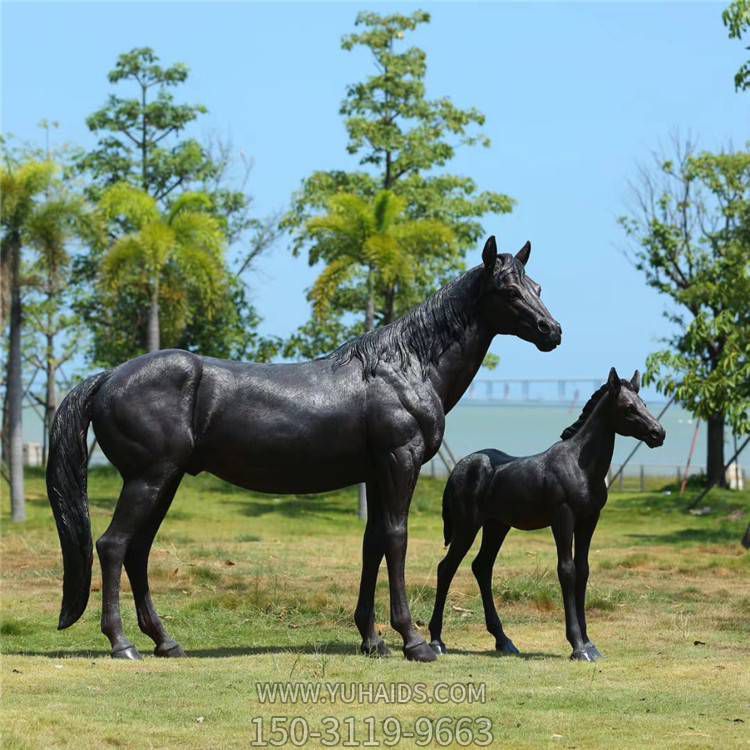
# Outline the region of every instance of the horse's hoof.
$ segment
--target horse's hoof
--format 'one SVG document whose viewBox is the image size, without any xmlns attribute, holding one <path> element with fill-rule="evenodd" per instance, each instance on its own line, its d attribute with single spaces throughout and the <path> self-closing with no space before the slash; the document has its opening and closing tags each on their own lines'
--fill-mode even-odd
<svg viewBox="0 0 750 750">
<path fill-rule="evenodd" d="M 577 649 L 572 652 L 570 659 L 574 661 L 588 662 L 592 662 L 596 660 L 589 652 L 583 649 Z"/>
<path fill-rule="evenodd" d="M 440 639 L 434 639 L 429 644 L 433 651 L 438 655 L 444 655 L 448 653 L 447 645 Z"/>
<path fill-rule="evenodd" d="M 370 645 L 363 643 L 360 648 L 361 653 L 369 657 L 380 658 L 386 658 L 391 655 L 391 651 L 382 639 L 380 639 L 374 644 Z"/>
<path fill-rule="evenodd" d="M 134 660 L 142 660 L 142 656 L 135 646 L 130 645 L 111 652 L 111 658 L 115 659 Z"/>
<path fill-rule="evenodd" d="M 584 646 L 584 650 L 590 655 L 592 662 L 602 658 L 605 658 L 598 649 L 593 643 L 589 641 Z"/>
<path fill-rule="evenodd" d="M 496 651 L 503 655 L 513 656 L 520 655 L 520 651 L 517 648 L 509 638 L 505 638 L 505 640 L 496 642 Z"/>
<path fill-rule="evenodd" d="M 408 661 L 427 662 L 432 662 L 437 660 L 437 654 L 425 640 L 410 647 L 404 647 L 404 653 Z"/>
<path fill-rule="evenodd" d="M 154 652 L 155 656 L 168 658 L 185 657 L 186 655 L 181 646 L 176 641 L 165 641 L 155 647 Z"/>
</svg>

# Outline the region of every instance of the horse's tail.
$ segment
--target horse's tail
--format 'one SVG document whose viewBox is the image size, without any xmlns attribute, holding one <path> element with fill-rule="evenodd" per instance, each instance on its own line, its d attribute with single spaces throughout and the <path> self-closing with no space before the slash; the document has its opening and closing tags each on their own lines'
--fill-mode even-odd
<svg viewBox="0 0 750 750">
<path fill-rule="evenodd" d="M 55 518 L 62 551 L 64 571 L 63 596 L 58 628 L 64 629 L 76 622 L 84 612 L 89 598 L 93 552 L 87 493 L 88 449 L 86 439 L 91 416 L 91 400 L 110 373 L 106 371 L 89 378 L 72 390 L 62 402 L 54 418 L 49 435 L 49 454 L 46 475 L 48 497 Z"/>
</svg>

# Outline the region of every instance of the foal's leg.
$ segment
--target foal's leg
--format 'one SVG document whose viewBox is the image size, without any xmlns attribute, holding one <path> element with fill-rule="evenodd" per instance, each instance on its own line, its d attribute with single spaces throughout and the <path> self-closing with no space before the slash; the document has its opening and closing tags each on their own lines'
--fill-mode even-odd
<svg viewBox="0 0 750 750">
<path fill-rule="evenodd" d="M 377 491 L 379 503 L 383 514 L 385 554 L 389 578 L 391 625 L 403 638 L 405 656 L 410 660 L 428 662 L 436 660 L 437 656 L 414 626 L 407 599 L 404 575 L 408 535 L 408 514 L 413 491 L 417 481 L 420 464 L 412 446 L 406 445 L 376 459 L 374 487 Z"/>
<path fill-rule="evenodd" d="M 120 584 L 122 568 L 128 549 L 134 537 L 148 522 L 158 501 L 166 473 L 164 469 L 152 468 L 141 477 L 128 477 L 125 481 L 113 517 L 107 530 L 96 543 L 102 574 L 102 605 L 101 630 L 110 640 L 113 658 L 140 659 L 140 654 L 124 634 L 120 611 Z"/>
<path fill-rule="evenodd" d="M 374 599 L 379 567 L 385 552 L 382 510 L 377 503 L 377 490 L 371 482 L 367 488 L 368 517 L 363 540 L 362 569 L 359 596 L 355 612 L 354 619 L 362 637 L 361 652 L 369 656 L 390 656 L 390 651 L 375 630 L 375 612 Z"/>
<path fill-rule="evenodd" d="M 585 649 L 585 642 L 582 635 L 576 607 L 576 567 L 572 556 L 573 538 L 575 520 L 573 512 L 567 504 L 563 504 L 557 511 L 553 520 L 552 528 L 557 548 L 558 558 L 558 575 L 561 587 L 565 612 L 566 630 L 566 636 L 573 649 L 571 660 L 592 661 Z"/>
<path fill-rule="evenodd" d="M 431 640 L 430 645 L 437 654 L 445 654 L 449 651 L 441 638 L 442 633 L 444 609 L 449 588 L 457 569 L 474 542 L 479 527 L 473 519 L 462 518 L 454 519 L 454 535 L 447 553 L 438 565 L 437 578 L 436 597 L 432 616 L 429 625 Z"/>
<path fill-rule="evenodd" d="M 589 573 L 588 557 L 591 539 L 600 515 L 597 513 L 592 516 L 578 520 L 575 529 L 575 554 L 574 559 L 576 571 L 576 607 L 579 624 L 586 651 L 592 661 L 602 657 L 602 655 L 588 637 L 587 633 L 585 609 L 586 590 Z"/>
<path fill-rule="evenodd" d="M 492 591 L 492 571 L 499 550 L 502 545 L 510 527 L 496 520 L 487 520 L 484 525 L 480 549 L 472 565 L 472 569 L 480 588 L 487 630 L 496 638 L 496 650 L 506 655 L 516 655 L 520 653 L 511 640 L 505 634 L 494 601 Z"/>
<path fill-rule="evenodd" d="M 156 656 L 176 657 L 185 655 L 180 645 L 171 638 L 165 629 L 154 607 L 151 597 L 148 578 L 148 559 L 152 544 L 161 523 L 169 508 L 182 476 L 180 471 L 165 480 L 157 495 L 151 515 L 135 535 L 128 548 L 125 558 L 125 568 L 130 581 L 136 607 L 138 621 L 141 631 L 151 638 L 156 645 L 154 652 Z"/>
</svg>

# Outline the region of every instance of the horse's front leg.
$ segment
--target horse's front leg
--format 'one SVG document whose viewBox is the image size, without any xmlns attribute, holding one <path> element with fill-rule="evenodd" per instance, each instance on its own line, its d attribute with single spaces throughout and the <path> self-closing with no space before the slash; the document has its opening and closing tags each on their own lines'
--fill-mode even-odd
<svg viewBox="0 0 750 750">
<path fill-rule="evenodd" d="M 383 530 L 390 591 L 390 610 L 392 627 L 402 636 L 405 655 L 409 660 L 427 662 L 436 660 L 436 654 L 414 626 L 407 600 L 405 582 L 405 564 L 407 548 L 409 507 L 421 464 L 412 446 L 406 445 L 377 458 L 374 463 L 376 481 L 367 484 L 377 489 L 380 509 L 383 514 Z"/>
<path fill-rule="evenodd" d="M 573 512 L 567 504 L 563 504 L 557 511 L 553 520 L 552 527 L 557 549 L 558 559 L 558 575 L 561 587 L 565 613 L 566 629 L 566 636 L 573 649 L 571 659 L 575 660 L 588 661 L 592 660 L 585 648 L 585 641 L 582 634 L 576 606 L 576 568 L 573 558 L 573 537 L 575 525 L 575 518 Z"/>
<path fill-rule="evenodd" d="M 599 512 L 592 515 L 578 520 L 575 527 L 575 554 L 574 559 L 576 572 L 575 593 L 577 615 L 585 650 L 592 661 L 602 657 L 602 655 L 587 635 L 587 630 L 585 609 L 586 591 L 589 574 L 588 558 L 591 539 L 599 518 Z"/>
<path fill-rule="evenodd" d="M 368 517 L 363 540 L 362 571 L 359 596 L 355 612 L 354 619 L 362 637 L 361 652 L 369 656 L 387 656 L 391 653 L 377 633 L 375 623 L 374 597 L 380 563 L 384 555 L 383 514 L 378 502 L 377 491 L 368 484 L 367 495 Z"/>
</svg>

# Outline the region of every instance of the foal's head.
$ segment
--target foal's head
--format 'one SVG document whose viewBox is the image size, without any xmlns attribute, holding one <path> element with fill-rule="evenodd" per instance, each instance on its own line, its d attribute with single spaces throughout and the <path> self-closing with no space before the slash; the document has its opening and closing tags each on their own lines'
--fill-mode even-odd
<svg viewBox="0 0 750 750">
<path fill-rule="evenodd" d="M 651 448 L 661 446 L 664 442 L 666 434 L 665 430 L 649 411 L 646 405 L 638 394 L 640 387 L 640 373 L 636 370 L 631 380 L 620 379 L 614 367 L 610 371 L 607 384 L 613 405 L 615 430 L 619 435 L 630 436 L 643 441 Z"/>
<path fill-rule="evenodd" d="M 532 247 L 528 241 L 515 256 L 508 254 L 498 254 L 495 239 L 493 235 L 487 240 L 482 257 L 484 269 L 480 302 L 480 314 L 494 333 L 514 335 L 533 343 L 542 351 L 551 351 L 561 343 L 561 326 L 551 315 L 540 299 L 541 287 L 524 272 Z"/>
</svg>

